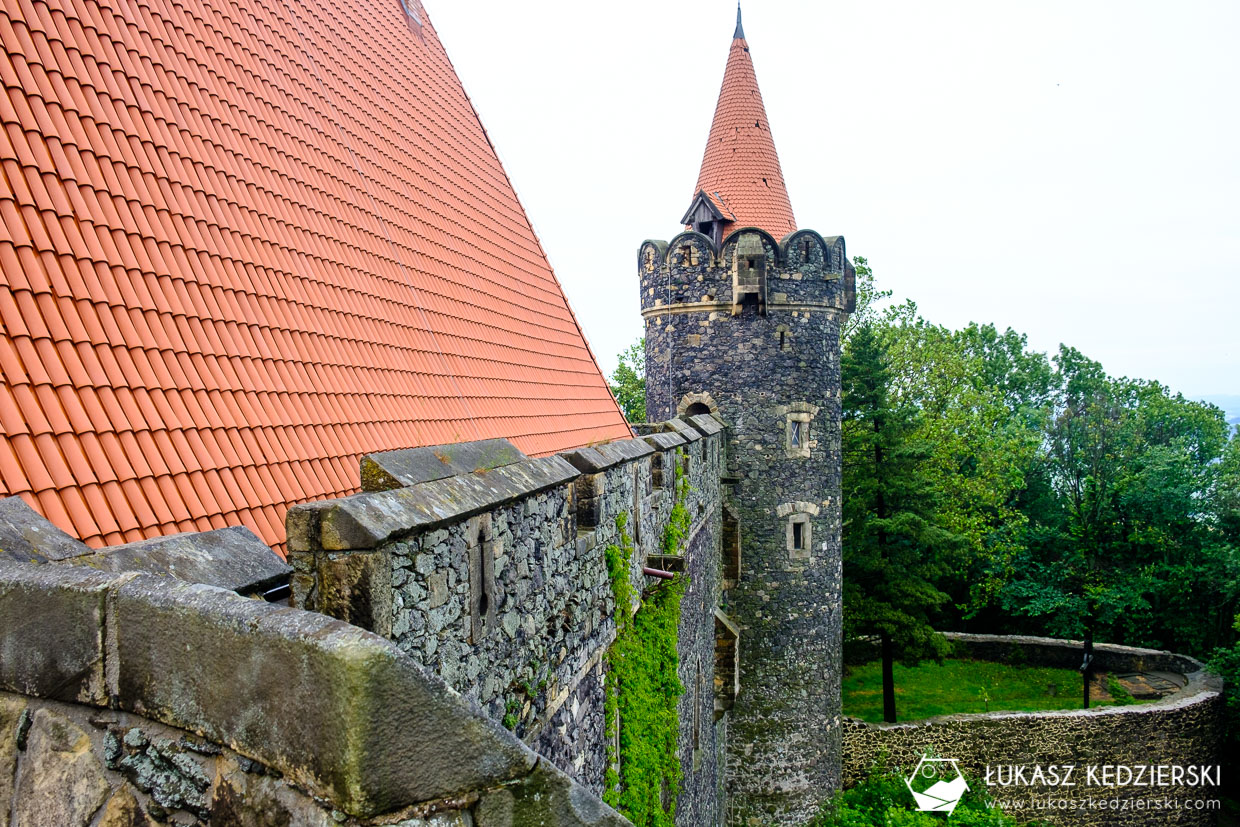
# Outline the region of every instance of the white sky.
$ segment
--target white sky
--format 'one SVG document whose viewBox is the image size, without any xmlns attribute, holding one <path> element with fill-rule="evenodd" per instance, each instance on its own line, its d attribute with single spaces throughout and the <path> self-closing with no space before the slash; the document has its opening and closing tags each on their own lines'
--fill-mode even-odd
<svg viewBox="0 0 1240 827">
<path fill-rule="evenodd" d="M 973 320 L 1024 331 L 1036 349 L 1053 352 L 1063 340 L 1117 374 L 1157 379 L 1190 396 L 1240 392 L 1240 2 L 1011 1 L 944 2 L 748 0 L 743 22 L 799 226 L 846 236 L 849 255 L 866 255 L 882 286 L 917 301 L 927 319 L 955 328 Z M 498 0 L 426 0 L 427 8 L 533 222 L 604 371 L 611 373 L 617 353 L 642 334 L 636 282 L 636 250 L 644 238 L 670 239 L 691 199 L 730 44 L 736 8 L 731 0 L 518 3 Z"/>
</svg>

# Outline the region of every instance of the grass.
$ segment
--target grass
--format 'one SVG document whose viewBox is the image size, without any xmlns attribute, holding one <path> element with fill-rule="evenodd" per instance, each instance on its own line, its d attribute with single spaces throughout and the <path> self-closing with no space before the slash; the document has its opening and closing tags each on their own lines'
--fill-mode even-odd
<svg viewBox="0 0 1240 827">
<path fill-rule="evenodd" d="M 1081 676 L 1077 670 L 1015 665 L 985 661 L 946 659 L 943 663 L 925 662 L 915 668 L 894 664 L 897 720 L 911 721 L 940 715 L 994 711 L 1034 711 L 1081 708 L 1082 692 Z M 850 667 L 843 681 L 843 712 L 869 722 L 882 722 L 882 683 L 880 662 Z M 1133 703 L 1131 696 L 1107 700 L 1091 699 L 1091 707 Z M 1119 685 L 1112 678 L 1107 684 Z"/>
</svg>

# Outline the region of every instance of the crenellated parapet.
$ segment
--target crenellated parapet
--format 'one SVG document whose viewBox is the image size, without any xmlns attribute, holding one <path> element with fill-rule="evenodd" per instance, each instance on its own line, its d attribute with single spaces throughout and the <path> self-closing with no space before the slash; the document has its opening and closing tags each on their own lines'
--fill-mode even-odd
<svg viewBox="0 0 1240 827">
<path fill-rule="evenodd" d="M 668 242 L 650 239 L 642 244 L 638 253 L 642 314 L 646 318 L 679 313 L 695 312 L 739 314 L 746 304 L 753 304 L 760 314 L 776 311 L 849 313 L 855 306 L 855 270 L 847 258 L 843 236 L 824 237 L 810 229 L 797 230 L 779 241 L 761 229 L 749 227 L 733 231 L 718 248 L 708 236 L 692 230 L 681 233 Z"/>
</svg>

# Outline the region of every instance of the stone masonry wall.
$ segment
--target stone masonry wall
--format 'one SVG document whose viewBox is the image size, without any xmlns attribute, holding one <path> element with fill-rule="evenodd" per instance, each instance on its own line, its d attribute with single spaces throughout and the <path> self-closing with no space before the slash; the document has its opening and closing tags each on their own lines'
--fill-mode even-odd
<svg viewBox="0 0 1240 827">
<path fill-rule="evenodd" d="M 725 426 L 729 500 L 738 518 L 742 558 L 735 586 L 724 594 L 727 610 L 745 631 L 740 640 L 741 688 L 728 720 L 728 825 L 804 824 L 839 785 L 841 625 L 839 329 L 852 303 L 852 275 L 841 240 L 802 230 L 779 242 L 759 230 L 745 228 L 730 235 L 719 250 L 701 233 L 685 232 L 668 243 L 647 241 L 638 252 L 642 310 L 646 323 L 647 412 L 659 418 L 710 410 Z M 743 273 L 762 272 L 760 280 L 745 284 Z"/>
<path fill-rule="evenodd" d="M 401 824 L 405 827 L 512 827 L 517 824 L 620 825 L 629 823 L 498 725 L 477 714 L 463 698 L 379 636 L 331 618 L 161 573 L 99 570 L 101 561 L 79 553 L 26 506 L 4 500 L 0 505 L 0 827 L 135 827 L 154 824 L 265 827 Z M 159 559 L 192 561 L 187 570 L 203 572 L 219 537 L 183 534 Z"/>
<path fill-rule="evenodd" d="M 1142 765 L 1218 766 L 1224 713 L 1221 680 L 1204 672 L 1201 664 L 1188 657 L 1152 650 L 1102 644 L 1095 647 L 1096 661 L 1100 669 L 1174 671 L 1187 675 L 1189 685 L 1162 701 L 1129 706 L 1030 713 L 992 713 L 946 716 L 902 724 L 870 724 L 847 718 L 844 725 L 844 781 L 849 785 L 862 779 L 881 755 L 890 764 L 910 771 L 928 750 L 943 758 L 955 758 L 973 784 L 985 786 L 986 772 L 1011 766 L 1044 767 L 1074 765 L 1073 788 L 1041 784 L 989 785 L 986 790 L 996 798 L 1017 802 L 1007 810 L 1022 821 L 1037 820 L 1066 825 L 1213 824 L 1218 810 L 1188 808 L 1189 802 L 1217 800 L 1222 790 L 1212 786 L 1088 786 L 1087 766 Z M 1080 642 L 1024 637 L 950 634 L 959 651 L 978 658 L 1070 668 L 1080 665 Z"/>
<path fill-rule="evenodd" d="M 357 622 L 391 639 L 410 659 L 437 675 L 490 719 L 513 730 L 525 743 L 596 794 L 602 794 L 607 763 L 604 717 L 606 652 L 616 636 L 616 607 L 606 568 L 605 548 L 621 543 L 621 524 L 633 546 L 630 577 L 635 595 L 662 582 L 642 573 L 642 566 L 670 566 L 690 573 L 680 628 L 680 677 L 686 689 L 680 703 L 683 790 L 678 800 L 678 823 L 689 825 L 715 824 L 721 781 L 714 715 L 715 610 L 719 604 L 720 530 L 724 452 L 721 426 L 709 416 L 645 427 L 646 435 L 533 460 L 496 441 L 373 455 L 363 460 L 363 483 L 373 490 L 354 497 L 297 507 L 289 514 L 294 603 Z M 662 537 L 674 503 L 673 485 L 679 465 L 690 482 L 686 503 L 692 522 L 684 561 L 660 558 Z"/>
</svg>

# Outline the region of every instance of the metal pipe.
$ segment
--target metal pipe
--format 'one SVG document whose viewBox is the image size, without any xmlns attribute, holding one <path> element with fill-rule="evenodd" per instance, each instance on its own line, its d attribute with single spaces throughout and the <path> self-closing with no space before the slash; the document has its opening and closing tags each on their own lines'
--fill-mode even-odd
<svg viewBox="0 0 1240 827">
<path fill-rule="evenodd" d="M 672 579 L 676 576 L 671 572 L 648 567 L 643 567 L 643 572 L 645 575 L 664 579 Z"/>
</svg>

